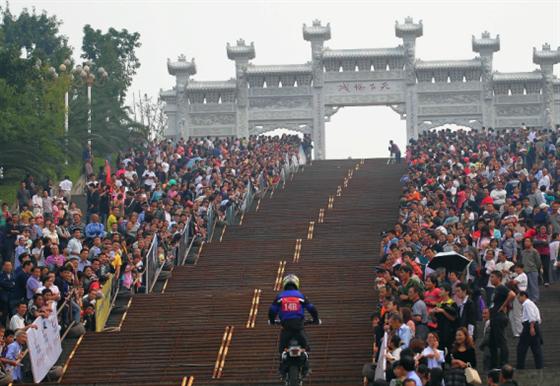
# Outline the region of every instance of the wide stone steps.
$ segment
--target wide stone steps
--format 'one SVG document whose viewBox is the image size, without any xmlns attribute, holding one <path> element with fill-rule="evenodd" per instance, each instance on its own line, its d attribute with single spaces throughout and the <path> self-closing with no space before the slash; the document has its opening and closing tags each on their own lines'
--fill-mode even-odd
<svg viewBox="0 0 560 386">
<path fill-rule="evenodd" d="M 163 294 L 135 295 L 120 332 L 87 334 L 78 348 L 63 379 L 66 384 L 126 382 L 130 384 L 158 384 L 165 381 L 180 384 L 184 376 L 194 376 L 194 385 L 211 384 L 278 384 L 277 342 L 279 329 L 266 324 L 268 307 L 276 294 L 275 285 L 282 264 L 284 273 L 294 272 L 300 276 L 304 291 L 319 309 L 324 325 L 308 327 L 312 348 L 312 374 L 305 384 L 360 384 L 361 365 L 371 359 L 371 335 L 369 317 L 375 302 L 372 279 L 377 256 L 378 234 L 396 220 L 400 176 L 403 169 L 397 166 L 386 167 L 384 160 L 345 160 L 315 162 L 280 189 L 256 202 L 240 226 L 227 226 L 223 234 L 215 234 L 212 242 L 204 245 L 195 264 L 176 268 Z M 216 361 L 227 326 L 233 326 L 226 356 L 221 364 L 221 374 L 215 374 Z M 256 290 L 261 290 L 253 328 L 247 328 Z M 299 254 L 295 253 L 298 238 L 302 241 Z M 330 196 L 334 198 L 333 208 L 328 208 Z M 323 214 L 321 223 L 318 218 L 321 209 Z M 310 234 L 310 220 L 315 222 Z M 337 196 L 339 185 L 343 194 Z M 348 179 L 350 169 L 353 178 Z"/>
</svg>

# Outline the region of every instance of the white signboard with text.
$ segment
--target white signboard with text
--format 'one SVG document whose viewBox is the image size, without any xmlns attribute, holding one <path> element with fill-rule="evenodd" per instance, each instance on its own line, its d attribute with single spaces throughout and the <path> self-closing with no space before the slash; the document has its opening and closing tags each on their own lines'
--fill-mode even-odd
<svg viewBox="0 0 560 386">
<path fill-rule="evenodd" d="M 37 327 L 37 329 L 31 328 L 27 330 L 28 342 L 28 346 L 34 382 L 38 383 L 42 381 L 49 371 L 56 363 L 62 352 L 62 349 L 59 330 L 60 330 L 56 313 L 53 312 L 47 319 L 40 317 L 33 322 Z"/>
</svg>

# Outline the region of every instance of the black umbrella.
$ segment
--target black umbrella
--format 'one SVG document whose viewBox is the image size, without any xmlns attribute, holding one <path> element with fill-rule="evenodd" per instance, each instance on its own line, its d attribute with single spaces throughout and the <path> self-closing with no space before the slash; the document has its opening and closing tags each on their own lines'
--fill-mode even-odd
<svg viewBox="0 0 560 386">
<path fill-rule="evenodd" d="M 442 267 L 446 269 L 447 272 L 455 272 L 460 273 L 464 271 L 471 261 L 464 256 L 456 252 L 443 252 L 436 254 L 434 258 L 429 262 L 427 266 L 432 269 L 435 270 Z"/>
</svg>

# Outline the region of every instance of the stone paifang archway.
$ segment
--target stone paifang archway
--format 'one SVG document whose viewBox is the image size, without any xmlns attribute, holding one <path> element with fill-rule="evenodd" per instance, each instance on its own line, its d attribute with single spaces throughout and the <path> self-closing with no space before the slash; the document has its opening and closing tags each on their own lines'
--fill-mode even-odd
<svg viewBox="0 0 560 386">
<path fill-rule="evenodd" d="M 416 23 L 408 17 L 403 23 L 395 22 L 395 35 L 403 41 L 397 47 L 365 49 L 330 49 L 323 45 L 331 36 L 331 27 L 314 20 L 311 26 L 303 25 L 303 38 L 311 44 L 311 61 L 303 64 L 281 65 L 255 65 L 249 62 L 255 58 L 255 46 L 240 39 L 235 45 L 226 44 L 227 57 L 235 62 L 236 78 L 224 81 L 196 81 L 190 77 L 196 73 L 194 58 L 189 62 L 183 54 L 175 61 L 167 61 L 168 72 L 176 78 L 176 84 L 171 90 L 161 91 L 160 97 L 166 102 L 166 111 L 168 118 L 167 137 L 214 136 L 234 136 L 245 137 L 280 128 L 285 128 L 311 134 L 314 142 L 316 158 L 323 159 L 325 154 L 325 122 L 342 106 L 388 105 L 406 121 L 407 139 L 418 137 L 418 133 L 443 124 L 455 124 L 473 127 L 511 128 L 523 125 L 551 128 L 560 123 L 560 81 L 553 76 L 553 65 L 560 62 L 560 48 L 553 51 L 547 43 L 539 50 L 533 48 L 533 62 L 541 67 L 531 72 L 504 73 L 494 72 L 492 66 L 493 54 L 500 50 L 500 38 L 484 31 L 480 38 L 472 37 L 472 49 L 478 56 L 465 60 L 424 61 L 416 58 L 415 45 L 417 38 L 423 35 L 422 21 Z"/>
</svg>

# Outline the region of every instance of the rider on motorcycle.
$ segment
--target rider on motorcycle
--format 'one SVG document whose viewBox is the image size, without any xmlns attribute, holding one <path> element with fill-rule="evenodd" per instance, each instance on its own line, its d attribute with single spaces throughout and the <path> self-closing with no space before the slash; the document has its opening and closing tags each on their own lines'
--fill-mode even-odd
<svg viewBox="0 0 560 386">
<path fill-rule="evenodd" d="M 297 339 L 300 345 L 308 351 L 310 350 L 307 337 L 304 331 L 304 325 L 305 309 L 311 314 L 314 324 L 320 324 L 320 321 L 317 310 L 299 290 L 300 286 L 299 278 L 295 274 L 290 274 L 283 278 L 283 291 L 279 293 L 269 308 L 269 323 L 273 325 L 278 314 L 282 328 L 279 345 L 280 356 L 288 346 L 291 339 Z M 280 371 L 283 375 L 288 370 L 282 368 L 282 359 L 280 362 Z M 308 365 L 306 361 L 304 373 L 308 372 Z"/>
</svg>

